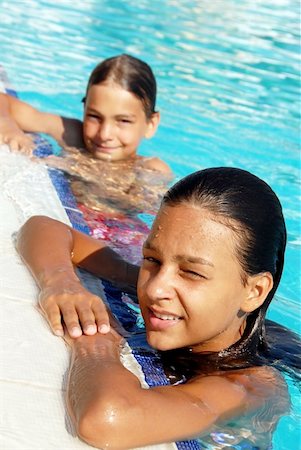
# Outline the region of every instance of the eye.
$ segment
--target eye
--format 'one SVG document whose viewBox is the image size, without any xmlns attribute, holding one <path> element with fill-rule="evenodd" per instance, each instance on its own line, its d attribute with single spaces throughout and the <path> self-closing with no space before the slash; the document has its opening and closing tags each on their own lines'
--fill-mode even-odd
<svg viewBox="0 0 301 450">
<path fill-rule="evenodd" d="M 126 124 L 124 125 L 131 124 L 133 123 L 133 121 L 129 119 L 123 118 L 124 119 L 120 119 L 117 121 L 121 124 Z"/>
<path fill-rule="evenodd" d="M 181 273 L 186 277 L 193 280 L 197 280 L 208 279 L 202 274 L 201 273 L 186 269 L 181 269 Z"/>
<path fill-rule="evenodd" d="M 157 259 L 153 257 L 149 256 L 143 256 L 143 261 L 147 263 L 147 262 L 149 263 L 156 264 L 160 264 L 160 261 Z"/>
<path fill-rule="evenodd" d="M 90 113 L 86 115 L 86 118 L 90 120 L 94 120 L 98 121 L 100 120 L 99 116 L 98 116 L 95 114 Z"/>
</svg>

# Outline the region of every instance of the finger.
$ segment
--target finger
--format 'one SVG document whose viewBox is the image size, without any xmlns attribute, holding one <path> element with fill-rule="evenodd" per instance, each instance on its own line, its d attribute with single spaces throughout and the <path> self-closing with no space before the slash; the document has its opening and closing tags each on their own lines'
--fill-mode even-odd
<svg viewBox="0 0 301 450">
<path fill-rule="evenodd" d="M 24 151 L 27 155 L 31 155 L 34 149 L 34 144 L 31 138 L 25 138 L 22 144 L 22 149 L 23 147 Z"/>
<path fill-rule="evenodd" d="M 13 151 L 17 151 L 19 150 L 19 146 L 17 140 L 13 139 L 11 139 L 11 140 L 7 142 L 7 144 L 10 148 Z"/>
<path fill-rule="evenodd" d="M 102 334 L 106 334 L 111 331 L 109 330 L 111 329 L 110 324 L 108 312 L 104 304 L 101 300 L 98 299 L 98 300 L 93 303 L 92 307 L 97 327 L 98 332 Z"/>
<path fill-rule="evenodd" d="M 53 305 L 50 307 L 43 309 L 44 308 L 40 305 L 39 305 L 39 309 L 42 314 L 46 319 L 48 322 L 53 332 L 56 336 L 63 336 L 64 334 L 60 310 L 58 306 L 57 305 Z"/>
<path fill-rule="evenodd" d="M 27 156 L 31 154 L 31 152 L 30 148 L 26 145 L 21 145 L 20 148 L 20 152 L 23 154 L 27 155 Z"/>
<path fill-rule="evenodd" d="M 82 335 L 82 330 L 77 312 L 74 307 L 73 307 L 69 305 L 67 306 L 61 306 L 61 313 L 63 317 L 64 322 L 68 332 L 72 338 L 76 338 Z"/>
<path fill-rule="evenodd" d="M 26 143 L 22 142 L 24 143 L 20 143 L 20 147 L 19 149 L 22 154 L 29 155 L 32 153 L 32 149 L 29 144 L 25 142 Z"/>
<path fill-rule="evenodd" d="M 77 307 L 77 311 L 81 325 L 84 334 L 89 335 L 93 335 L 97 333 L 97 326 L 95 322 L 95 317 L 93 312 L 90 306 L 85 304 L 85 305 L 81 305 Z"/>
</svg>

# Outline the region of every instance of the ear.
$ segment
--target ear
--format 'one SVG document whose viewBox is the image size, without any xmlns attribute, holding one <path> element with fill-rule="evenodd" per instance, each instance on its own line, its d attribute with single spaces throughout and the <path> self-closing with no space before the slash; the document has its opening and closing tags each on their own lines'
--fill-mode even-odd
<svg viewBox="0 0 301 450">
<path fill-rule="evenodd" d="M 147 128 L 145 134 L 145 138 L 149 139 L 152 137 L 153 137 L 157 130 L 160 120 L 160 113 L 158 112 L 154 112 L 151 117 L 148 121 L 147 124 Z"/>
<path fill-rule="evenodd" d="M 246 297 L 243 302 L 241 306 L 241 310 L 246 313 L 250 313 L 262 305 L 267 297 L 273 286 L 273 278 L 270 272 L 265 272 L 252 276 L 250 276 L 248 280 L 247 293 Z"/>
</svg>

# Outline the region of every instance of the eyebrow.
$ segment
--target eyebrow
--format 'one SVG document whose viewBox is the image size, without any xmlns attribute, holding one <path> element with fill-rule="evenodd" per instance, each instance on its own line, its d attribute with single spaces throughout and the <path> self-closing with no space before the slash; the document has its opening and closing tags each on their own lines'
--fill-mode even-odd
<svg viewBox="0 0 301 450">
<path fill-rule="evenodd" d="M 189 255 L 184 255 L 177 255 L 175 259 L 178 261 L 185 261 L 196 264 L 207 265 L 213 267 L 214 267 L 214 264 L 210 261 L 204 258 L 200 257 L 196 257 Z M 157 251 L 159 250 L 149 242 L 147 241 L 146 241 L 143 247 L 146 249 Z"/>
<path fill-rule="evenodd" d="M 180 255 L 175 259 L 180 260 L 184 260 L 191 263 L 195 263 L 209 266 L 214 267 L 214 264 L 211 262 L 203 258 L 199 257 L 195 257 L 188 255 Z"/>
</svg>

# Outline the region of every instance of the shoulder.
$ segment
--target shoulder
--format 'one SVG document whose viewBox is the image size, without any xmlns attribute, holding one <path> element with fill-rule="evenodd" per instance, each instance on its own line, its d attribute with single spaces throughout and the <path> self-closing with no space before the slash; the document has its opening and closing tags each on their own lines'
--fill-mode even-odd
<svg viewBox="0 0 301 450">
<path fill-rule="evenodd" d="M 230 382 L 234 383 L 239 384 L 245 388 L 249 392 L 254 395 L 266 397 L 271 397 L 279 394 L 279 390 L 287 391 L 287 389 L 285 381 L 280 372 L 276 369 L 272 367 L 268 366 L 260 366 L 258 367 L 253 367 L 245 369 L 233 371 L 224 374 L 224 377 Z"/>
<path fill-rule="evenodd" d="M 222 376 L 229 382 L 242 387 L 248 396 L 256 402 L 260 401 L 260 399 L 265 400 L 277 398 L 281 393 L 282 397 L 287 397 L 287 385 L 281 373 L 276 369 L 270 366 L 259 366 L 227 372 Z"/>
<path fill-rule="evenodd" d="M 188 389 L 192 394 L 210 403 L 220 411 L 234 410 L 238 409 L 242 412 L 252 411 L 260 407 L 267 402 L 278 402 L 279 411 L 283 413 L 289 409 L 289 399 L 287 386 L 280 372 L 272 367 L 264 366 L 225 372 L 221 372 L 206 376 L 200 376 L 193 379 L 182 388 Z"/>
<path fill-rule="evenodd" d="M 147 169 L 159 171 L 160 172 L 168 175 L 168 174 L 172 175 L 172 173 L 170 167 L 163 161 L 160 158 L 156 157 L 152 157 L 150 158 L 143 158 L 142 163 L 143 167 Z"/>
</svg>

